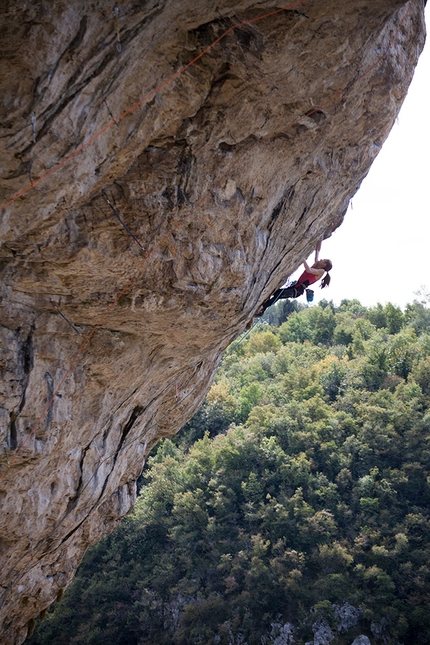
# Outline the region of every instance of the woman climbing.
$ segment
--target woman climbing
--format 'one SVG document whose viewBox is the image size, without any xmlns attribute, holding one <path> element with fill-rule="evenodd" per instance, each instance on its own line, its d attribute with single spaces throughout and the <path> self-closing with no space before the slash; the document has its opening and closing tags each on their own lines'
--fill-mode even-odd
<svg viewBox="0 0 430 645">
<path fill-rule="evenodd" d="M 324 288 L 330 284 L 330 277 L 329 272 L 332 268 L 332 264 L 330 260 L 326 259 L 318 260 L 321 244 L 319 241 L 315 250 L 315 255 L 314 264 L 310 268 L 306 261 L 303 262 L 305 270 L 294 284 L 288 287 L 278 289 L 261 305 L 255 315 L 256 317 L 260 317 L 264 314 L 265 310 L 277 301 L 281 299 L 292 298 L 296 298 L 303 294 L 306 289 L 312 284 L 316 282 L 324 276 L 320 288 Z"/>
</svg>

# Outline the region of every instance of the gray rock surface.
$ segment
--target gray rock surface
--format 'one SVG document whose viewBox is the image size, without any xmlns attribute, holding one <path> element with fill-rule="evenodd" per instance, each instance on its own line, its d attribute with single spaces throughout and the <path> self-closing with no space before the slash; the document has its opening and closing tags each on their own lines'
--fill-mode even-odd
<svg viewBox="0 0 430 645">
<path fill-rule="evenodd" d="M 312 629 L 314 634 L 314 638 L 311 645 L 329 645 L 334 640 L 335 636 L 328 622 L 324 619 L 320 619 L 312 625 Z"/>
<path fill-rule="evenodd" d="M 358 635 L 354 640 L 351 645 L 371 645 L 371 643 L 369 639 L 366 635 Z"/>
<path fill-rule="evenodd" d="M 382 0 L 301 0 L 278 13 L 234 27 L 281 8 L 273 2 L 221 0 L 216 4 L 179 0 L 119 1 L 116 12 L 102 0 L 42 1 L 36 3 L 7 1 L 0 6 L 0 111 L 1 297 L 0 322 L 2 382 L 0 408 L 1 580 L 2 643 L 22 643 L 30 620 L 53 601 L 69 583 L 86 548 L 109 532 L 133 506 L 137 480 L 148 452 L 160 437 L 175 433 L 200 406 L 224 349 L 243 329 L 257 307 L 341 221 L 348 205 L 393 125 L 424 42 L 423 0 Z M 102 191 L 145 250 L 121 226 Z M 187 65 L 229 28 L 230 32 L 187 69 Z"/>
<path fill-rule="evenodd" d="M 352 628 L 357 626 L 362 615 L 362 610 L 353 606 L 349 602 L 345 602 L 341 604 L 333 604 L 334 616 L 337 623 L 337 631 L 340 633 L 346 632 Z"/>
</svg>

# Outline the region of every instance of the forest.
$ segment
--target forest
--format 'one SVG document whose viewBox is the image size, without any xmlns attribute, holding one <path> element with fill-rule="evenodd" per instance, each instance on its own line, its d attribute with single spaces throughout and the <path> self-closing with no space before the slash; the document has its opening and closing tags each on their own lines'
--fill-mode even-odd
<svg viewBox="0 0 430 645">
<path fill-rule="evenodd" d="M 74 580 L 60 601 L 38 622 L 34 635 L 25 642 L 34 645 L 303 645 L 350 645 L 358 635 L 367 636 L 372 645 L 427 645 L 430 641 L 430 320 L 429 297 L 401 309 L 391 304 L 365 307 L 355 300 L 341 302 L 339 306 L 327 301 L 309 307 L 285 300 L 268 310 L 261 322 L 227 349 L 204 405 L 177 436 L 161 441 L 153 451 L 143 472 L 137 506 L 112 534 L 88 551 Z"/>
</svg>

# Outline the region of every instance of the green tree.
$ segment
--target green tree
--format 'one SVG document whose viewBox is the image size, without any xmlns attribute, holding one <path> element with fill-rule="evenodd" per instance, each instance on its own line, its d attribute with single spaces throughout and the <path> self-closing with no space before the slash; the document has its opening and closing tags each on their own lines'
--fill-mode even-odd
<svg viewBox="0 0 430 645">
<path fill-rule="evenodd" d="M 428 644 L 430 591 L 430 337 L 425 327 L 426 303 L 408 307 L 404 314 L 393 304 L 366 309 L 358 301 L 343 301 L 338 309 L 328 302 L 291 313 L 278 329 L 268 326 L 243 338 L 226 356 L 202 408 L 179 436 L 162 441 L 149 459 L 136 508 L 114 533 L 89 550 L 63 601 L 37 629 L 31 645 L 107 645 L 222 644 L 275 645 L 286 625 L 293 625 L 295 641 L 301 645 L 312 640 L 312 626 L 326 620 L 336 635 L 336 645 L 349 645 L 357 633 L 367 634 L 373 643 L 375 630 L 379 629 L 381 642 Z M 359 620 L 353 634 L 339 630 L 337 612 L 346 602 L 354 607 Z"/>
</svg>

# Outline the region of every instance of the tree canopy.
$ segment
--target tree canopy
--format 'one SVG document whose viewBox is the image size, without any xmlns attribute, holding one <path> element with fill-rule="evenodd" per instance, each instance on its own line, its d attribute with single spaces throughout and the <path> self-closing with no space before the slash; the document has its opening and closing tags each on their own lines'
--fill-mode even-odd
<svg viewBox="0 0 430 645">
<path fill-rule="evenodd" d="M 149 459 L 136 509 L 113 533 L 89 551 L 62 602 L 37 629 L 29 643 L 64 645 L 210 645 L 285 645 L 309 643 L 323 625 L 334 644 L 349 645 L 357 634 L 367 634 L 373 643 L 424 645 L 429 642 L 430 622 L 430 317 L 425 304 L 416 302 L 402 310 L 390 304 L 366 308 L 353 299 L 336 307 L 330 302 L 300 310 L 294 307 L 270 311 L 265 317 L 276 324 L 262 323 L 226 356 L 202 408 L 175 438 L 162 441 Z"/>
</svg>

